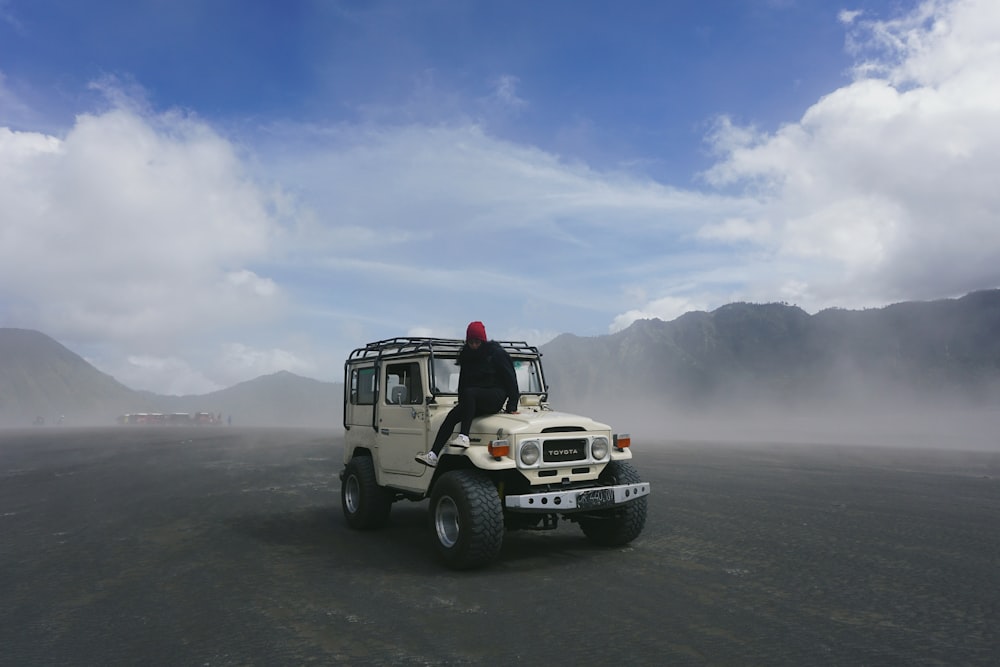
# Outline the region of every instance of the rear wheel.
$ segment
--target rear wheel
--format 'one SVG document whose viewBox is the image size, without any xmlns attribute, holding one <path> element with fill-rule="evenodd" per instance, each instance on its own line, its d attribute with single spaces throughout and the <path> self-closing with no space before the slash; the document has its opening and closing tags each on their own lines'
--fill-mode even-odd
<svg viewBox="0 0 1000 667">
<path fill-rule="evenodd" d="M 366 456 L 354 457 L 347 465 L 341 487 L 341 496 L 343 513 L 349 526 L 356 529 L 382 528 L 388 521 L 392 503 L 392 497 L 388 491 L 378 485 L 372 460 Z"/>
<path fill-rule="evenodd" d="M 504 529 L 502 508 L 496 488 L 486 476 L 475 470 L 456 470 L 444 474 L 435 485 L 431 496 L 430 511 L 431 525 L 437 551 L 448 566 L 457 569 L 470 569 L 486 565 L 498 555 L 502 545 Z"/>
<path fill-rule="evenodd" d="M 582 531 L 592 543 L 602 546 L 619 546 L 629 543 L 640 535 L 644 527 L 647 511 L 647 497 L 643 496 L 624 505 L 594 513 L 593 517 L 583 518 L 579 520 Z M 629 463 L 622 461 L 611 461 L 599 477 L 601 484 L 610 485 L 638 483 L 642 481 L 637 472 Z"/>
</svg>

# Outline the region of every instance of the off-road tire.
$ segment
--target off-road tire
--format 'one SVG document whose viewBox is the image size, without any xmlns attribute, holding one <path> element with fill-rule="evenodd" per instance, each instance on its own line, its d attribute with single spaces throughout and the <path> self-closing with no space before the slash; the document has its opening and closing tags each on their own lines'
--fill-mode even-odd
<svg viewBox="0 0 1000 667">
<path fill-rule="evenodd" d="M 643 496 L 624 505 L 595 513 L 593 518 L 581 518 L 579 522 L 583 533 L 591 542 L 600 546 L 612 547 L 625 545 L 638 537 L 644 528 L 647 511 L 647 497 Z M 601 484 L 610 485 L 638 483 L 642 481 L 637 472 L 629 463 L 622 461 L 611 461 L 599 477 Z"/>
<path fill-rule="evenodd" d="M 344 517 L 351 528 L 358 529 L 368 529 L 381 528 L 388 523 L 393 498 L 388 491 L 377 484 L 373 460 L 366 456 L 356 456 L 347 464 L 341 486 L 341 498 Z"/>
<path fill-rule="evenodd" d="M 455 470 L 443 474 L 434 486 L 429 509 L 431 530 L 437 552 L 448 566 L 454 569 L 470 569 L 486 565 L 500 553 L 504 532 L 503 512 L 497 489 L 485 475 L 475 470 Z"/>
</svg>

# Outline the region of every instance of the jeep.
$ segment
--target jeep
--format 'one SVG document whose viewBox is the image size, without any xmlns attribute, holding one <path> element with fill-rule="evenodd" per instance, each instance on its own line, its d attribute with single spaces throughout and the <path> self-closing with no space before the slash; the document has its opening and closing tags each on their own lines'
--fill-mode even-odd
<svg viewBox="0 0 1000 667">
<path fill-rule="evenodd" d="M 340 474 L 342 510 L 347 523 L 353 529 L 377 529 L 388 522 L 392 504 L 400 500 L 420 501 L 430 498 L 429 515 L 435 548 L 447 566 L 461 570 L 487 565 L 499 554 L 506 529 L 556 529 L 559 517 L 578 524 L 589 541 L 602 546 L 621 546 L 637 538 L 645 525 L 650 484 L 641 481 L 631 462 L 630 436 L 622 434 L 613 435 L 609 426 L 588 418 L 554 410 L 549 404 L 539 349 L 524 342 L 500 341 L 512 359 L 521 394 L 517 414 L 497 413 L 474 418 L 468 448 L 446 445 L 436 467 L 427 467 L 413 457 L 429 449 L 445 416 L 458 402 L 458 356 L 463 340 L 405 337 L 373 342 L 352 351 L 345 363 L 343 424 L 345 429 L 344 468 Z"/>
</svg>

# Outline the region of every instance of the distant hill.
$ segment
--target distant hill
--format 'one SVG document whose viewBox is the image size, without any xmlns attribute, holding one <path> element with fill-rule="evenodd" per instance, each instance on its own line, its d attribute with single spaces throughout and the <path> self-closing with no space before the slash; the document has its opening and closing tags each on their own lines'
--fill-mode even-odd
<svg viewBox="0 0 1000 667">
<path fill-rule="evenodd" d="M 82 358 L 51 338 L 37 331 L 0 327 L 0 425 L 13 426 L 30 425 L 37 416 L 52 421 L 63 415 L 69 420 L 91 422 L 109 418 L 135 398 L 136 394 L 110 376 L 99 371 Z"/>
<path fill-rule="evenodd" d="M 186 412 L 207 411 L 222 415 L 223 421 L 227 423 L 231 417 L 234 425 L 265 426 L 342 427 L 343 385 L 302 377 L 286 371 L 276 373 L 256 378 L 222 390 L 199 396 L 169 397 L 165 404 L 172 406 L 171 411 Z"/>
<path fill-rule="evenodd" d="M 989 401 L 1000 395 L 1000 289 L 972 293 L 959 299 L 901 303 L 883 308 L 858 311 L 830 309 L 811 316 L 799 308 L 783 304 L 732 303 L 710 312 L 690 312 L 672 321 L 640 320 L 617 334 L 587 338 L 564 334 L 542 346 L 547 380 L 555 399 L 589 403 L 635 397 L 662 398 L 676 405 L 702 405 L 707 402 L 748 401 L 820 401 L 834 398 L 862 403 L 869 400 L 907 400 L 917 398 Z"/>
<path fill-rule="evenodd" d="M 812 315 L 787 304 L 732 303 L 710 312 L 690 312 L 672 321 L 641 320 L 617 334 L 587 338 L 564 334 L 541 346 L 553 403 L 558 407 L 619 404 L 644 398 L 656 405 L 702 407 L 771 402 L 824 404 L 830 400 L 859 405 L 926 398 L 984 405 L 1000 400 L 1000 289 L 972 293 L 959 299 L 906 303 L 859 311 L 831 309 Z M 50 423 L 62 414 L 70 424 L 111 424 L 119 414 L 142 412 L 210 412 L 238 425 L 340 427 L 343 385 L 318 381 L 284 372 L 263 376 L 214 393 L 196 396 L 163 396 L 129 389 L 43 333 L 20 329 L 0 329 L 0 426 L 27 426 L 39 415 Z"/>
<path fill-rule="evenodd" d="M 85 360 L 45 334 L 33 330 L 0 328 L 0 427 L 21 427 L 30 425 L 40 416 L 50 425 L 63 416 L 67 425 L 113 425 L 117 416 L 128 413 L 209 412 L 222 415 L 224 423 L 231 417 L 235 425 L 335 427 L 341 424 L 342 385 L 322 382 L 285 372 L 260 377 L 223 390 L 200 396 L 166 396 L 130 389 L 95 368 Z"/>
</svg>

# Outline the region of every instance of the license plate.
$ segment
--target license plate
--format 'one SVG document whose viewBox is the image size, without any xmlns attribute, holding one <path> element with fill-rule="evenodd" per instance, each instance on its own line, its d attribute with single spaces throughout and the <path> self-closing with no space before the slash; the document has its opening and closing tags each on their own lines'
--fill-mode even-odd
<svg viewBox="0 0 1000 667">
<path fill-rule="evenodd" d="M 577 496 L 577 507 L 580 509 L 595 509 L 605 507 L 613 504 L 614 500 L 613 490 L 609 489 L 596 489 L 592 490 L 587 490 L 579 492 Z"/>
</svg>

